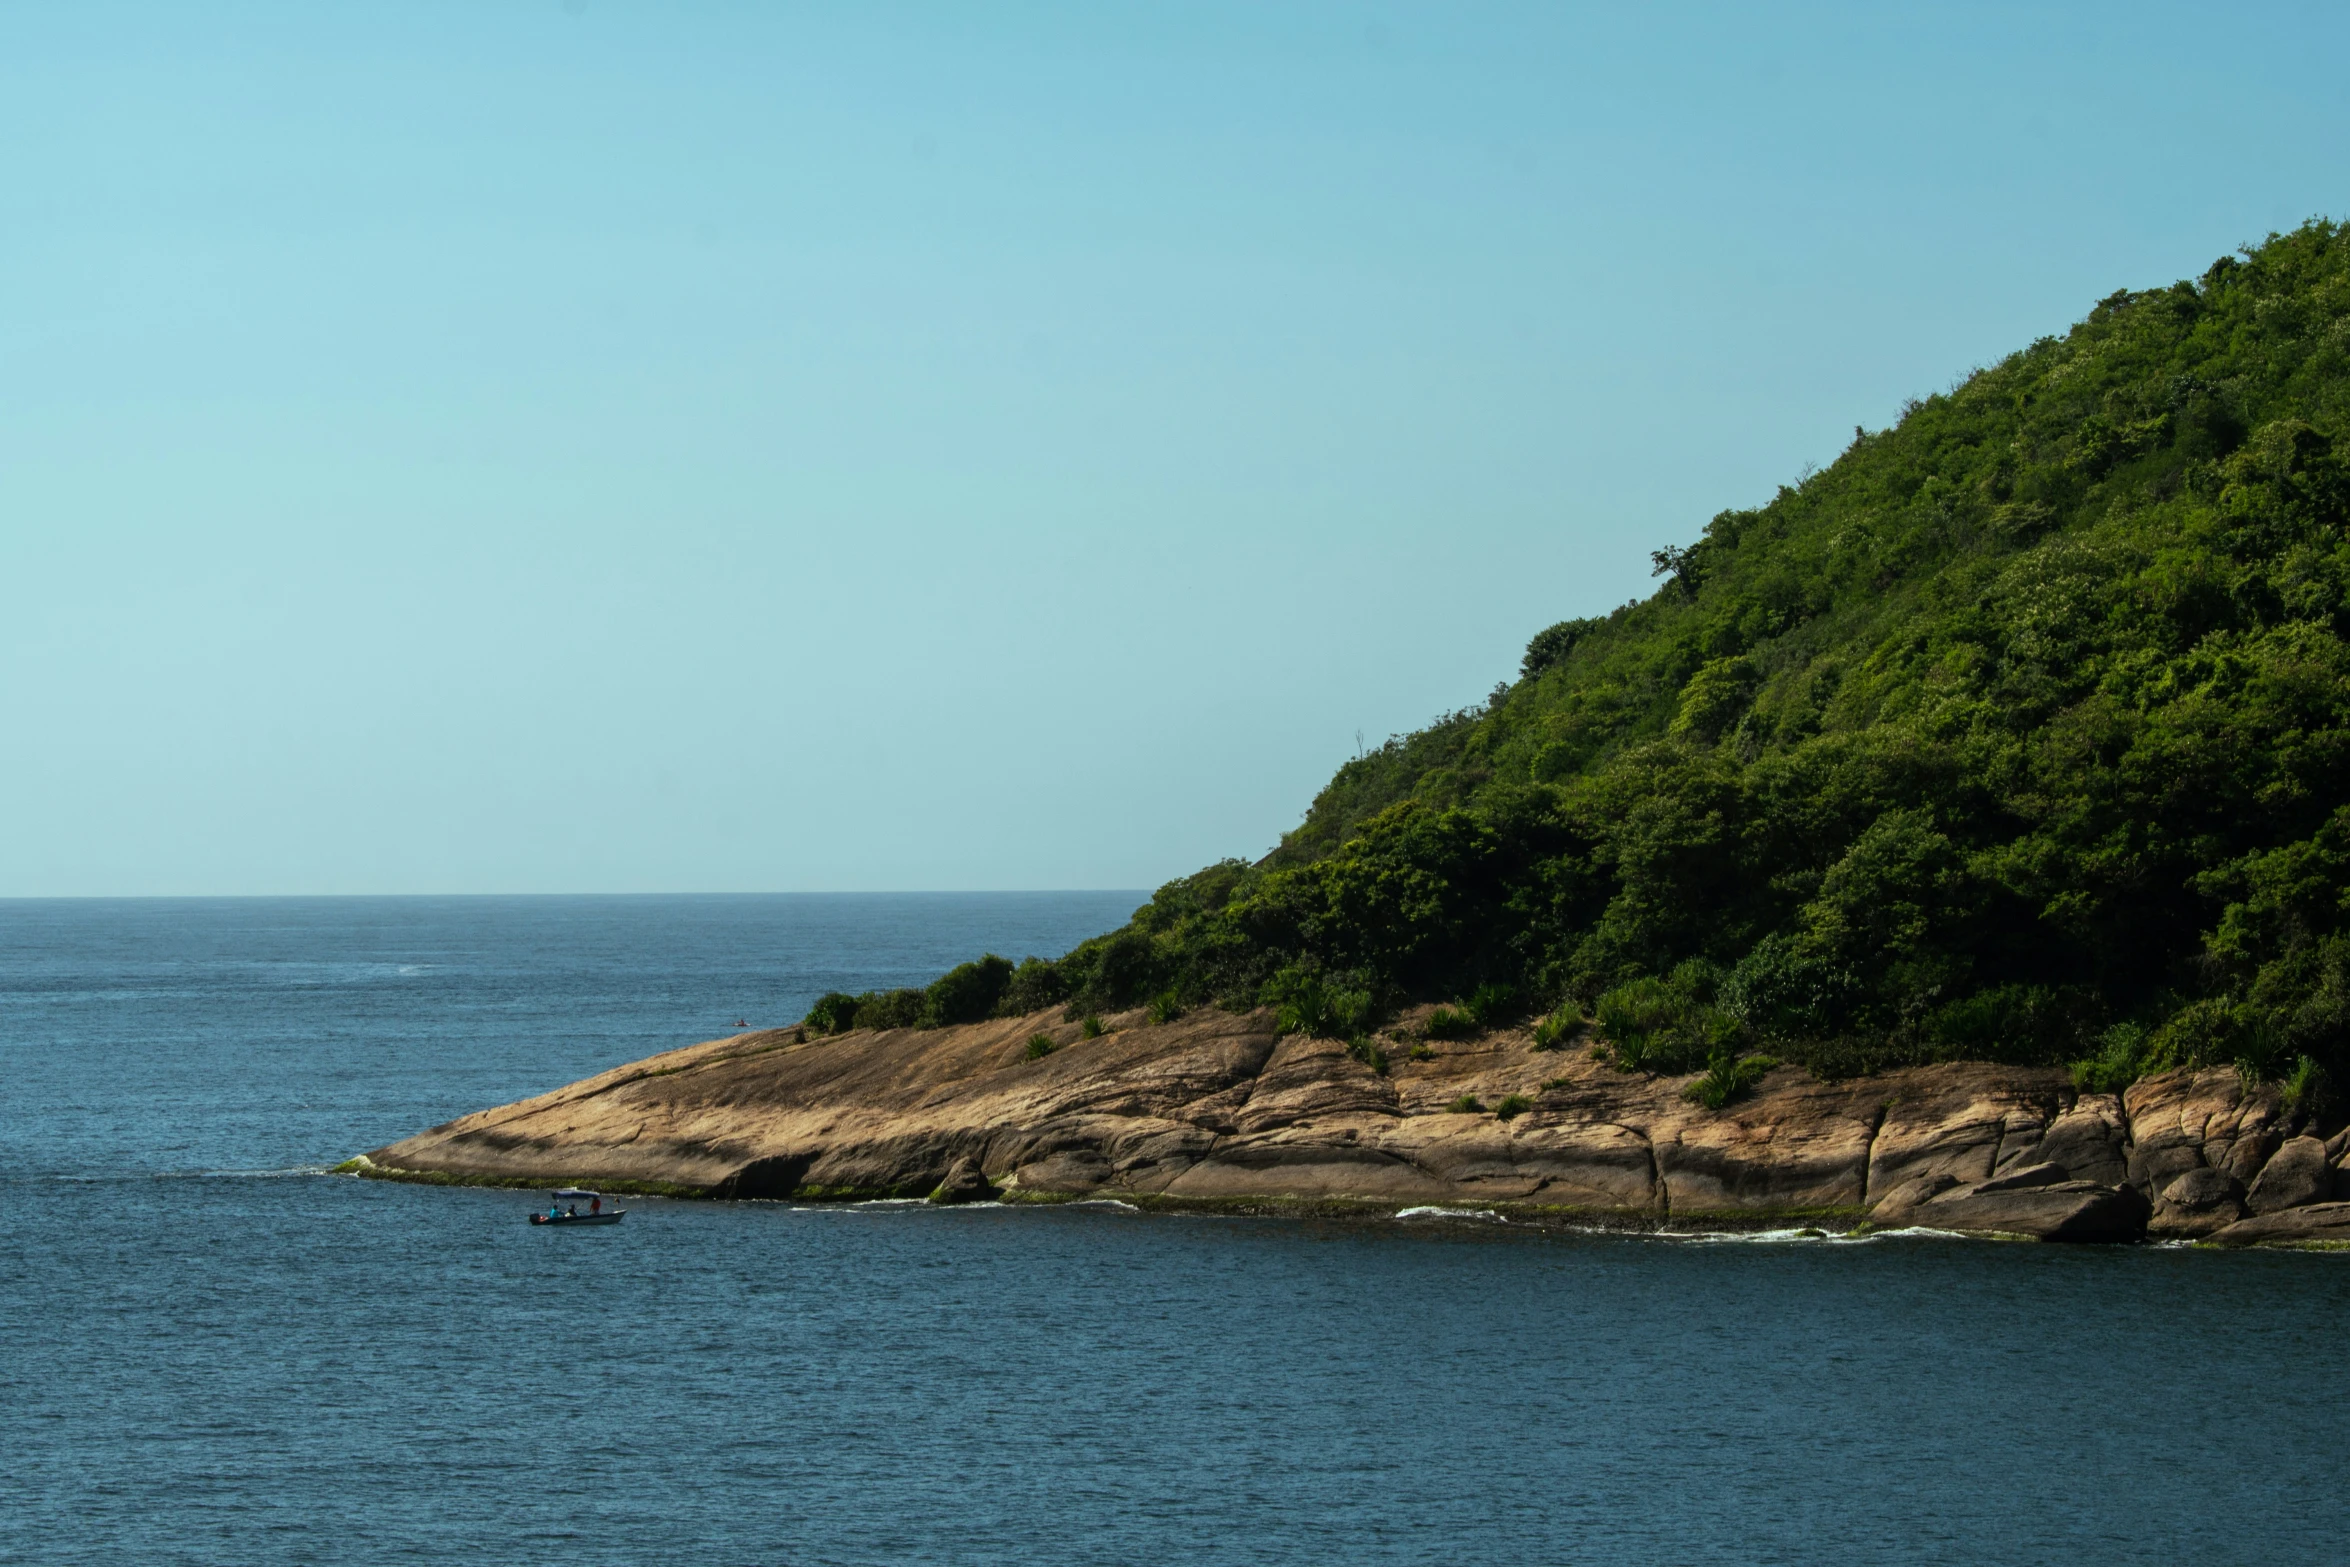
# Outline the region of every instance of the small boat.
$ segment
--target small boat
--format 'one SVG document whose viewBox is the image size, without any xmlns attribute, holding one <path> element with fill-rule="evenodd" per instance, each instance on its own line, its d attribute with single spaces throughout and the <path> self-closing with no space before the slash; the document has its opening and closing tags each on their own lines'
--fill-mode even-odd
<svg viewBox="0 0 2350 1567">
<path fill-rule="evenodd" d="M 624 1217 L 626 1210 L 605 1205 L 602 1194 L 591 1190 L 567 1187 L 551 1190 L 551 1207 L 543 1212 L 533 1211 L 528 1220 L 532 1225 L 596 1225 L 617 1223 Z"/>
</svg>

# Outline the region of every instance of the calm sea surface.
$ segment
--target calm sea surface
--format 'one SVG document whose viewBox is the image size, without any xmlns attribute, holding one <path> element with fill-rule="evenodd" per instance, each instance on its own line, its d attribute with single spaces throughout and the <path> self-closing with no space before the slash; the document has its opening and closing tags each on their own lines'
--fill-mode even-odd
<svg viewBox="0 0 2350 1567">
<path fill-rule="evenodd" d="M 2350 1548 L 2342 1479 L 2350 1257 L 2049 1248 L 1906 1239 L 1840 1243 L 1563 1237 L 1448 1221 L 1349 1224 L 1143 1216 L 1109 1206 L 1042 1211 L 633 1202 L 627 1223 L 602 1231 L 533 1231 L 527 1194 L 415 1188 L 320 1175 L 321 1167 L 435 1122 L 663 1048 L 794 1017 L 821 990 L 919 982 L 978 950 L 1053 953 L 1124 918 L 1139 894 L 0 903 L 0 1561 L 143 1563 L 1633 1563 L 2343 1560 Z"/>
</svg>

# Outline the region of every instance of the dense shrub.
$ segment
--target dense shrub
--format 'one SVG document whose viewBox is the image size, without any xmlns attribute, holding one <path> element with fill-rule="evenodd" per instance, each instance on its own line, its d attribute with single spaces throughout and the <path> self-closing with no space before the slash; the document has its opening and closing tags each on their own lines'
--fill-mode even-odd
<svg viewBox="0 0 2350 1567">
<path fill-rule="evenodd" d="M 1586 619 L 1577 619 L 1558 623 L 1535 635 L 1529 643 L 1522 660 L 1521 679 L 1532 680 L 1554 665 L 1562 662 L 1590 630 L 1603 622 Z"/>
<path fill-rule="evenodd" d="M 1490 982 L 1477 986 L 1461 1008 L 1478 1027 L 1490 1029 L 1505 1026 L 1520 1016 L 1522 1011 L 1518 987 L 1507 983 Z"/>
<path fill-rule="evenodd" d="M 1030 1036 L 1025 1046 L 1024 1055 L 1027 1060 L 1037 1060 L 1053 1052 L 1057 1047 L 1055 1042 L 1048 1034 L 1038 1033 Z"/>
<path fill-rule="evenodd" d="M 804 1026 L 818 1035 L 832 1035 L 856 1028 L 873 1030 L 921 1027 L 925 1011 L 926 992 L 920 988 L 867 992 L 853 996 L 838 992 L 828 993 L 817 1001 L 804 1020 Z"/>
<path fill-rule="evenodd" d="M 2096 1054 L 2072 1063 L 2072 1077 L 2076 1089 L 2083 1093 L 2118 1093 L 2144 1074 L 2150 1058 L 2148 1034 L 2144 1027 L 2131 1021 L 2110 1026 L 2101 1036 Z"/>
<path fill-rule="evenodd" d="M 1614 1064 L 1622 1070 L 1673 1073 L 1690 1071 L 1734 1048 L 1745 1034 L 1737 1017 L 1713 1005 L 1718 974 L 1702 960 L 1692 959 L 1663 978 L 1645 977 L 1607 992 L 1595 1003 L 1594 1016 Z"/>
<path fill-rule="evenodd" d="M 857 996 L 839 992 L 829 992 L 818 999 L 805 1016 L 804 1025 L 810 1032 L 819 1035 L 834 1035 L 855 1027 L 859 1003 Z"/>
<path fill-rule="evenodd" d="M 1504 1121 L 1510 1120 L 1534 1107 L 1533 1098 L 1520 1093 L 1513 1093 L 1502 1099 L 1494 1108 L 1495 1116 Z"/>
<path fill-rule="evenodd" d="M 1068 998 L 1069 988 L 1057 964 L 1031 956 L 1024 959 L 1013 972 L 996 1007 L 998 1015 L 1010 1017 L 1024 1016 L 1062 1003 Z"/>
<path fill-rule="evenodd" d="M 1073 994 L 1091 1009 L 1121 1010 L 1138 1004 L 1164 986 L 1150 937 L 1141 931 L 1130 928 L 1084 944 L 1061 961 L 1064 972 L 1074 971 Z"/>
<path fill-rule="evenodd" d="M 871 1029 L 905 1029 L 923 1027 L 929 998 L 925 989 L 901 988 L 868 993 L 858 999 L 857 1027 Z"/>
<path fill-rule="evenodd" d="M 919 1026 L 931 1028 L 978 1021 L 992 1016 L 1014 975 L 1013 964 L 998 956 L 989 953 L 978 960 L 957 966 L 927 987 Z"/>
<path fill-rule="evenodd" d="M 1264 988 L 1261 999 L 1276 1008 L 1275 1028 L 1279 1034 L 1301 1033 L 1314 1038 L 1352 1039 L 1366 1031 L 1374 1019 L 1374 1001 L 1368 989 L 1350 988 L 1305 971 L 1289 969 L 1274 977 Z"/>
</svg>

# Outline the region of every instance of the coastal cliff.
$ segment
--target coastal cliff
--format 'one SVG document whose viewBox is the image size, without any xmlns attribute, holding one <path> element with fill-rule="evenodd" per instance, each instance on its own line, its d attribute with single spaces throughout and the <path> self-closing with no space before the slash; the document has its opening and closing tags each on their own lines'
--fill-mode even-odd
<svg viewBox="0 0 2350 1567">
<path fill-rule="evenodd" d="M 1655 551 L 1651 597 L 1543 629 L 1487 699 L 1347 760 L 1272 853 L 1208 865 L 1057 959 L 976 954 L 923 987 L 820 996 L 800 1026 L 683 1049 L 378 1149 L 365 1168 L 426 1179 L 621 1182 L 721 1196 L 1113 1196 L 1163 1204 L 1475 1205 L 1652 1225 L 1830 1218 L 2074 1239 L 2350 1242 L 2339 1104 L 2350 1066 L 2350 227 L 2316 220 L 2166 288 L 2111 294 L 2076 325 L 1975 372 L 1753 508 L 1720 511 L 1694 542 Z"/>
<path fill-rule="evenodd" d="M 1199 1009 L 1164 1024 L 1127 1014 L 1092 1039 L 1054 1012 L 945 1028 L 809 1036 L 801 1029 L 753 1032 L 651 1057 L 538 1097 L 465 1116 L 352 1161 L 361 1174 L 519 1186 L 574 1181 L 714 1197 L 828 1199 L 906 1196 L 1048 1200 L 1114 1197 L 1147 1205 L 1385 1211 L 1431 1205 L 1638 1227 L 1857 1221 L 2090 1242 L 2172 1237 L 2248 1243 L 2350 1242 L 2349 1131 L 2320 1140 L 2267 1089 L 2248 1091 L 2234 1069 L 2167 1072 L 2115 1094 L 2082 1094 L 2057 1070 L 1953 1062 L 1825 1082 L 1791 1066 L 1768 1071 L 1750 1097 L 1712 1111 L 1683 1096 L 1689 1078 L 1620 1072 L 1580 1048 L 1541 1050 L 1519 1029 L 1418 1046 L 1381 1074 L 1336 1040 L 1277 1034 L 1272 1013 Z"/>
</svg>

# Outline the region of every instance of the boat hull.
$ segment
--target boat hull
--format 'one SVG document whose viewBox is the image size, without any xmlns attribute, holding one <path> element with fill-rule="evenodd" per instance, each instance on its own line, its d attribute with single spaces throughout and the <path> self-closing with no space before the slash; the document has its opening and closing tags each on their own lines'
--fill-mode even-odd
<svg viewBox="0 0 2350 1567">
<path fill-rule="evenodd" d="M 529 1222 L 534 1225 L 568 1226 L 577 1225 L 605 1225 L 618 1223 L 625 1215 L 625 1209 L 608 1213 L 549 1216 L 542 1213 L 534 1213 L 529 1216 Z"/>
</svg>

